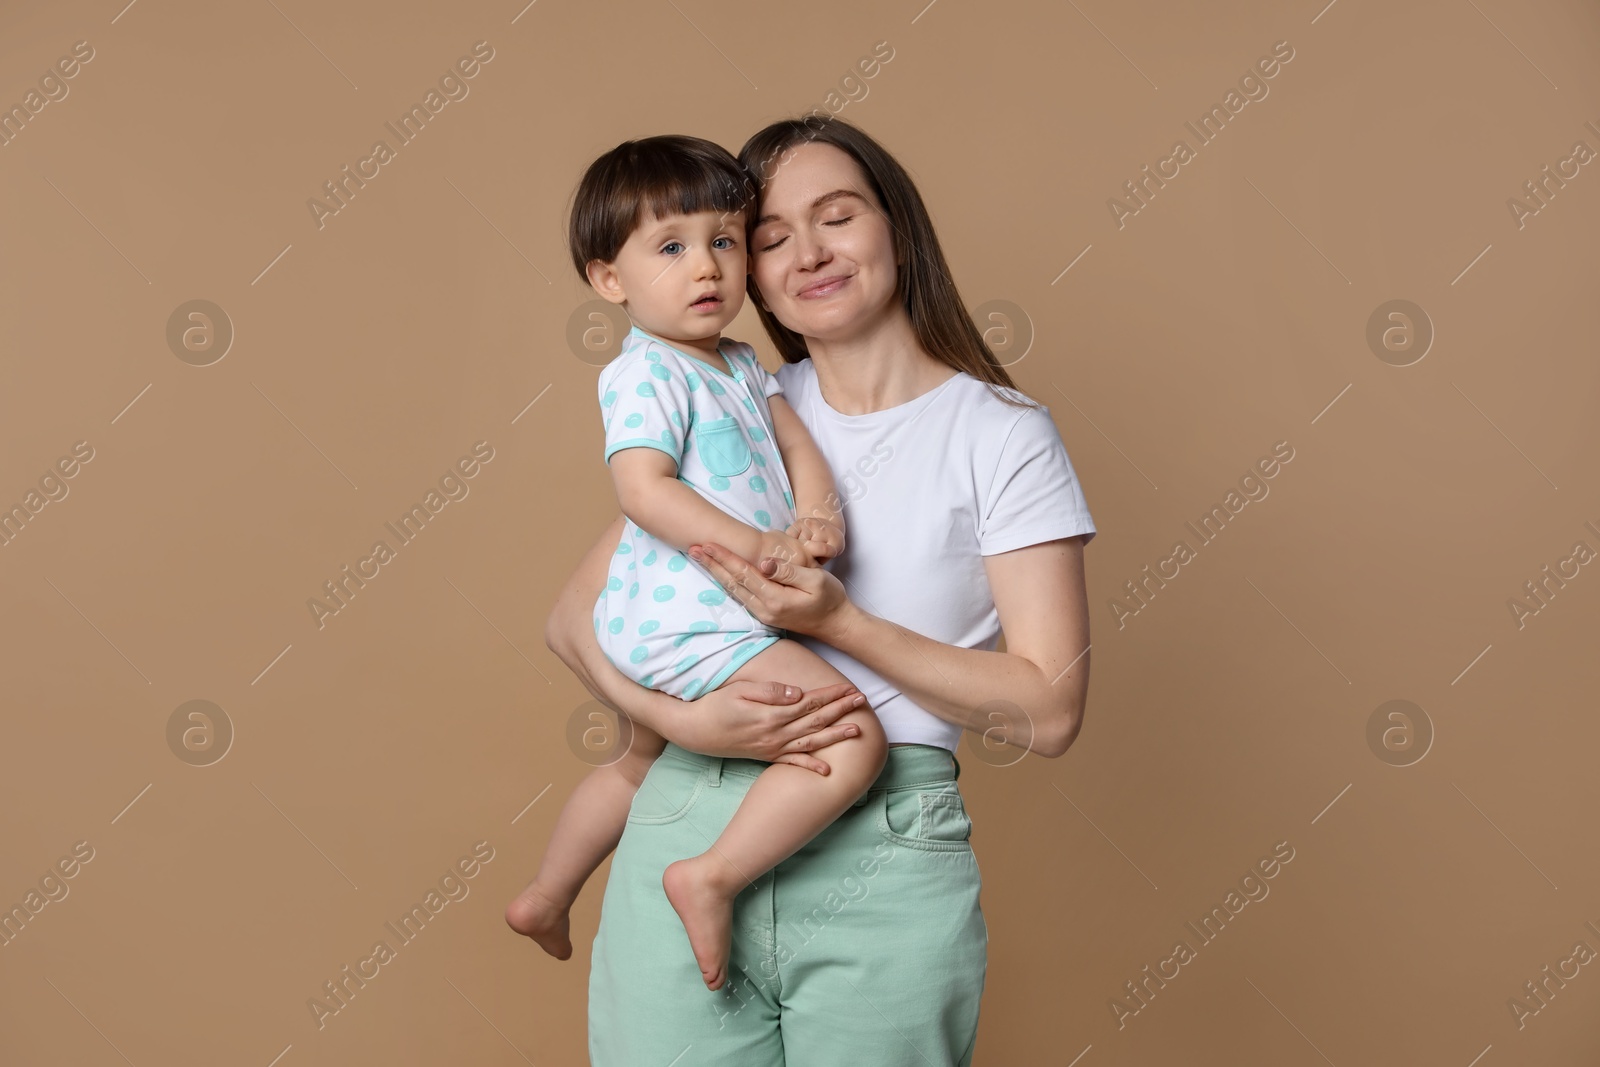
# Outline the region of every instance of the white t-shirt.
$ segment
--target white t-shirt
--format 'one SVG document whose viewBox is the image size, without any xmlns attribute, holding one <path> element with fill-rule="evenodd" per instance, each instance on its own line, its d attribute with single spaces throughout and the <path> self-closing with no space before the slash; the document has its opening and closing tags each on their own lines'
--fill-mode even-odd
<svg viewBox="0 0 1600 1067">
<path fill-rule="evenodd" d="M 995 650 L 1001 628 L 981 558 L 1040 543 L 1095 532 L 1085 498 L 1048 408 L 1016 407 L 998 399 L 987 384 L 962 371 L 908 403 L 865 415 L 844 415 L 823 400 L 812 361 L 782 365 L 776 374 L 785 397 L 807 427 L 833 470 L 846 521 L 846 551 L 827 565 L 858 607 L 930 638 L 960 647 Z M 925 710 L 859 661 L 821 642 L 793 634 L 843 673 L 866 697 L 883 724 L 889 742 L 935 745 L 954 751 L 963 730 Z"/>
</svg>

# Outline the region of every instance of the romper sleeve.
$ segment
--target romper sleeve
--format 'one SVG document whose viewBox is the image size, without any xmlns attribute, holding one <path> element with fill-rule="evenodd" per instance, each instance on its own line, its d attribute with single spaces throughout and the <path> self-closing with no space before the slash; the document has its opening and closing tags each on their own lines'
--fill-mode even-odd
<svg viewBox="0 0 1600 1067">
<path fill-rule="evenodd" d="M 761 364 L 753 347 L 741 342 L 744 358 L 754 382 L 765 397 L 783 394 L 783 388 L 777 377 L 771 373 Z"/>
<path fill-rule="evenodd" d="M 642 352 L 621 356 L 606 367 L 599 379 L 600 404 L 605 428 L 604 459 L 608 464 L 614 453 L 631 447 L 650 447 L 665 453 L 681 466 L 686 431 L 692 410 L 688 385 L 676 361 L 662 360 L 660 352 L 647 348 Z"/>
<path fill-rule="evenodd" d="M 1084 545 L 1094 538 L 1095 530 L 1082 489 L 1047 407 L 1024 409 L 1008 432 L 984 507 L 979 539 L 981 555 L 993 555 L 1044 542 L 1085 534 Z"/>
</svg>

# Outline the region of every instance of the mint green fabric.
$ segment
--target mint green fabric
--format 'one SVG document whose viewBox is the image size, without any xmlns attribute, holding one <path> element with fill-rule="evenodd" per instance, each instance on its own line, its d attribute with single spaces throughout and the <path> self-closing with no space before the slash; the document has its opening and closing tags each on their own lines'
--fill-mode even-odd
<svg viewBox="0 0 1600 1067">
<path fill-rule="evenodd" d="M 960 769 L 949 750 L 925 745 L 891 746 L 884 772 L 853 807 L 793 856 L 746 888 L 736 900 L 728 982 L 718 992 L 705 989 L 683 928 L 663 893 L 660 877 L 668 862 L 704 851 L 715 840 L 766 763 L 701 756 L 669 743 L 636 796 L 607 881 L 588 988 L 591 1067 L 838 1067 L 847 1063 L 887 1067 L 965 1067 L 970 1064 L 986 970 L 987 931 L 979 905 L 980 875 L 969 841 L 971 825 L 955 782 Z"/>
</svg>

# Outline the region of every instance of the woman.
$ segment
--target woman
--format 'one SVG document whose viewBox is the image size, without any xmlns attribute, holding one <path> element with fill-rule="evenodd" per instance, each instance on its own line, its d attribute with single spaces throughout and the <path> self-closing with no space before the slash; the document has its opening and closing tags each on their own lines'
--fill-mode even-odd
<svg viewBox="0 0 1600 1067">
<path fill-rule="evenodd" d="M 552 612 L 546 641 L 600 700 L 669 739 L 638 793 L 609 875 L 590 977 L 590 1054 L 595 1067 L 688 1063 L 699 1065 L 969 1064 L 986 968 L 986 930 L 953 751 L 963 729 L 1054 758 L 1068 749 L 1081 725 L 1090 658 L 1081 550 L 1095 532 L 1080 487 L 1048 412 L 1016 392 L 963 309 L 925 208 L 906 171 L 865 133 L 839 120 L 780 121 L 754 135 L 740 154 L 761 198 L 751 237 L 751 295 L 786 365 L 777 373 L 786 395 L 833 466 L 844 500 L 849 545 L 828 570 L 743 560 L 715 544 L 690 550 L 757 617 L 802 639 L 849 678 L 876 710 L 891 744 L 887 768 L 853 809 L 738 897 L 728 983 L 710 993 L 660 885 L 664 866 L 714 840 L 765 761 L 784 759 L 825 773 L 826 746 L 846 734 L 835 722 L 856 695 L 844 686 L 799 695 L 781 685 L 732 684 L 690 703 L 634 685 L 608 664 L 595 642 L 589 615 L 620 532 L 620 515 L 590 550 Z M 1008 651 L 993 651 L 1003 627 Z"/>
</svg>

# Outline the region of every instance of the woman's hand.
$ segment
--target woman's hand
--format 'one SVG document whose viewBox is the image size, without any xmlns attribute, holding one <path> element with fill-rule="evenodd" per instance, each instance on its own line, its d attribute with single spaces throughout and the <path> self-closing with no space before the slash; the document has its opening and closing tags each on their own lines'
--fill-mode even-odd
<svg viewBox="0 0 1600 1067">
<path fill-rule="evenodd" d="M 767 558 L 787 560 L 801 567 L 815 567 L 819 565 L 792 527 L 787 531 L 766 530 L 759 533 L 759 543 L 758 558 Z"/>
<path fill-rule="evenodd" d="M 721 586 L 760 621 L 769 626 L 811 636 L 838 647 L 856 611 L 839 580 L 821 567 L 799 567 L 786 560 L 763 558 L 760 568 L 720 545 L 711 543 L 689 546 L 689 556 L 704 565 Z"/>
<path fill-rule="evenodd" d="M 692 701 L 693 711 L 677 720 L 672 739 L 682 747 L 707 755 L 788 763 L 825 775 L 832 770 L 825 761 L 807 753 L 860 733 L 855 724 L 835 722 L 840 716 L 866 703 L 857 689 L 845 682 L 806 691 L 774 681 L 734 680 Z"/>
<path fill-rule="evenodd" d="M 839 524 L 815 516 L 808 516 L 799 519 L 785 531 L 788 535 L 800 541 L 805 551 L 818 561 L 836 558 L 843 553 L 845 545 L 845 533 Z M 763 558 L 769 554 L 763 552 Z"/>
</svg>

